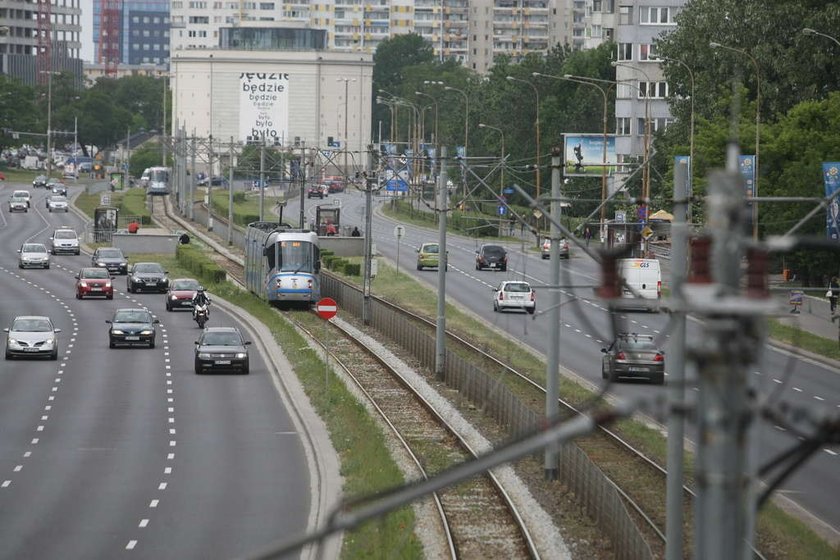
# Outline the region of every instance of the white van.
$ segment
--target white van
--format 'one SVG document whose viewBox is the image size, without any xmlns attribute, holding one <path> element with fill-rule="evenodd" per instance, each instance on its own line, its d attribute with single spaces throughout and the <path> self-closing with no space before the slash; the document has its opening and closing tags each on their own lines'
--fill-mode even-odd
<svg viewBox="0 0 840 560">
<path fill-rule="evenodd" d="M 662 284 L 660 262 L 656 259 L 637 259 L 620 259 L 618 263 L 619 273 L 628 286 L 632 287 L 642 300 L 660 300 Z M 622 298 L 631 298 L 626 302 L 622 302 L 619 306 L 625 309 L 649 309 L 655 311 L 648 302 L 639 300 L 629 288 L 622 285 Z M 630 302 L 635 299 L 635 303 Z"/>
</svg>

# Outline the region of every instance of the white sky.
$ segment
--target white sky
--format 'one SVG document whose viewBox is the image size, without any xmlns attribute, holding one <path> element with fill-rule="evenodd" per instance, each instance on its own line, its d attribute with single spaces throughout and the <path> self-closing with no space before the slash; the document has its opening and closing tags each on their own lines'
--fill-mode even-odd
<svg viewBox="0 0 840 560">
<path fill-rule="evenodd" d="M 93 19 L 93 0 L 80 0 L 80 6 L 82 11 L 81 18 L 81 32 L 80 36 L 81 42 L 81 47 L 80 56 L 83 61 L 91 63 L 94 61 Z"/>
</svg>

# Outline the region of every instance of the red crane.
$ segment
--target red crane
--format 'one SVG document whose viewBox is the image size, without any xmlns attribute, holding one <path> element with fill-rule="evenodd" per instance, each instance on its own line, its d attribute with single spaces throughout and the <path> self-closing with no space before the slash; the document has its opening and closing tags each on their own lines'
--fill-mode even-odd
<svg viewBox="0 0 840 560">
<path fill-rule="evenodd" d="M 46 83 L 52 70 L 52 38 L 51 9 L 52 5 L 51 0 L 37 0 L 37 10 L 36 14 L 37 26 L 36 65 L 36 82 L 40 84 Z"/>
<path fill-rule="evenodd" d="M 122 23 L 122 12 L 123 4 L 122 0 L 101 0 L 100 25 L 98 52 L 99 63 L 104 65 L 106 75 L 115 76 L 117 72 L 117 67 L 120 61 L 120 34 Z"/>
</svg>

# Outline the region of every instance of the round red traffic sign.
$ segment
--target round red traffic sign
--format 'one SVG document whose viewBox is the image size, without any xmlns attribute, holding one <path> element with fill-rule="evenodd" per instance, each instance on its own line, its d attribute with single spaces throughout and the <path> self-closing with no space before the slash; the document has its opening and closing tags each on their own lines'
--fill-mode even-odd
<svg viewBox="0 0 840 560">
<path fill-rule="evenodd" d="M 319 300 L 316 306 L 316 311 L 319 316 L 324 320 L 328 320 L 334 317 L 337 313 L 337 303 L 331 298 L 326 297 Z"/>
</svg>

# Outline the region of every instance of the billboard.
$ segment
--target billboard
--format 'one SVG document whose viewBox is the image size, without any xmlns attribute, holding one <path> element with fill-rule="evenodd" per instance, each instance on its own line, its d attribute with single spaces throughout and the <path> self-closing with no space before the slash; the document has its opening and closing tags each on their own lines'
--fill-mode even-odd
<svg viewBox="0 0 840 560">
<path fill-rule="evenodd" d="M 289 118 L 289 74 L 277 72 L 242 72 L 240 76 L 239 105 L 239 140 L 245 142 L 263 139 L 268 139 L 272 144 L 283 143 L 289 138 L 288 124 Z"/>
<path fill-rule="evenodd" d="M 833 198 L 829 204 L 827 212 L 826 234 L 828 238 L 836 241 L 840 239 L 840 195 Z M 823 173 L 826 198 L 831 198 L 840 188 L 840 162 L 825 162 L 823 165 Z"/>
<path fill-rule="evenodd" d="M 565 168 L 564 175 L 568 177 L 601 177 L 603 172 L 604 152 L 604 142 L 605 138 L 603 134 L 589 134 L 567 133 L 564 137 L 564 158 Z M 615 173 L 617 169 L 617 159 L 614 135 L 606 135 L 606 152 L 607 174 Z"/>
</svg>

